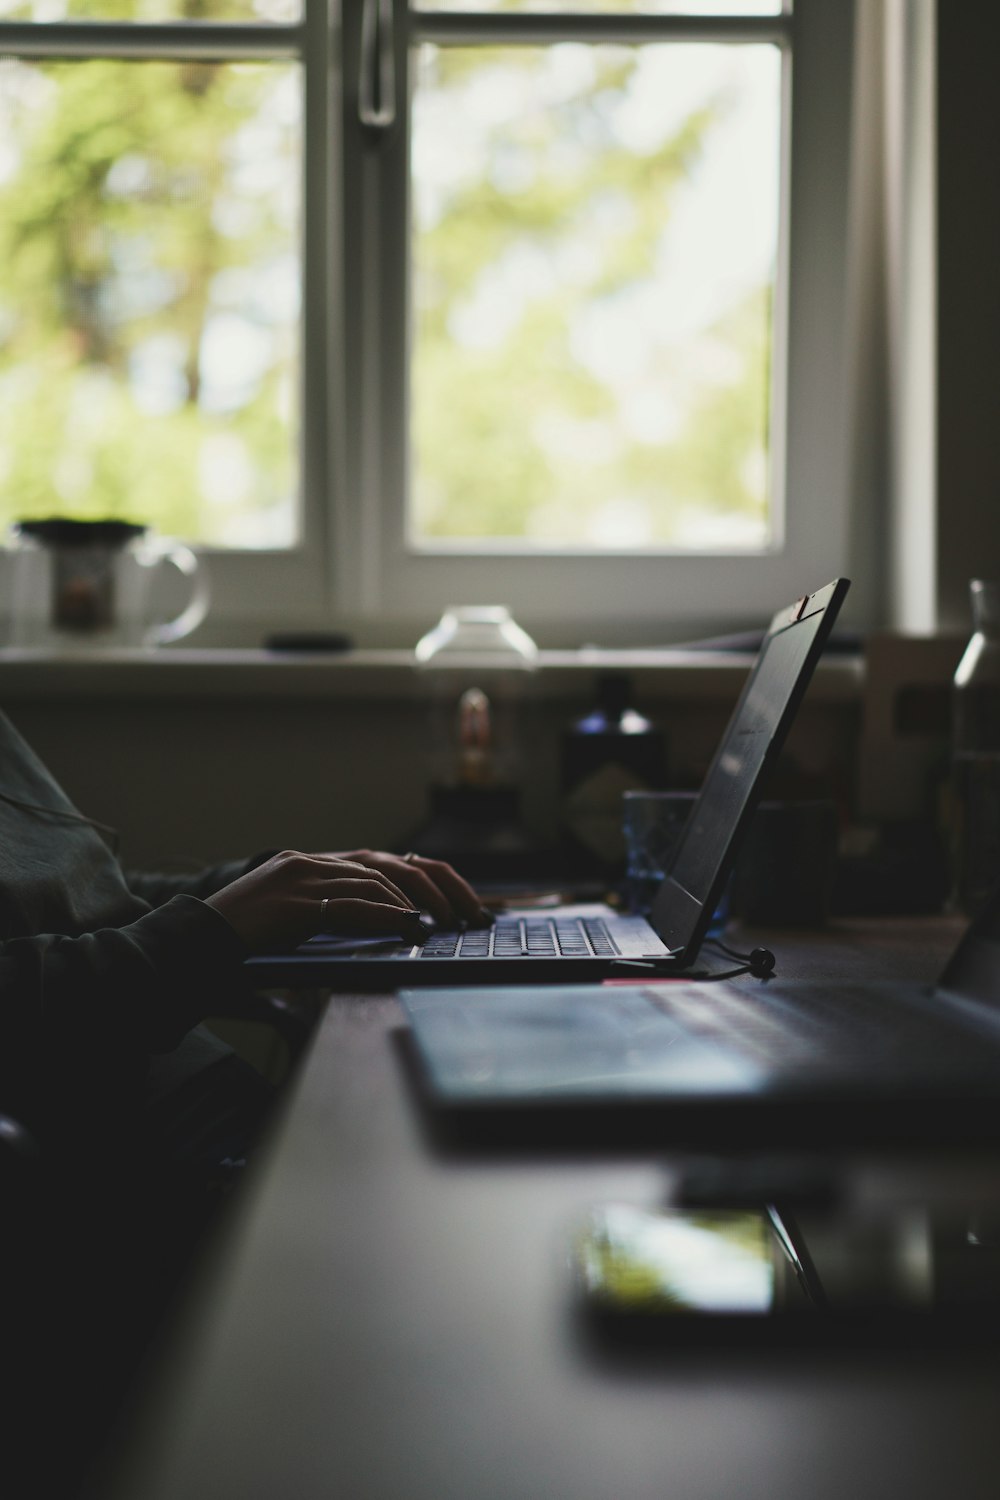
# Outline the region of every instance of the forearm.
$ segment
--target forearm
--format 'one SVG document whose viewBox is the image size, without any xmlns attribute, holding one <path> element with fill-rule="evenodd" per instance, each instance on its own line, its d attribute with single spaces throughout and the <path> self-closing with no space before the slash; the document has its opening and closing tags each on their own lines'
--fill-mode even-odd
<svg viewBox="0 0 1000 1500">
<path fill-rule="evenodd" d="M 154 907 L 161 906 L 177 895 L 189 895 L 203 901 L 269 858 L 272 850 L 247 858 L 213 865 L 191 872 L 168 874 L 157 872 L 127 872 L 126 879 L 131 891 Z"/>
<path fill-rule="evenodd" d="M 116 1088 L 121 1073 L 135 1073 L 149 1053 L 169 1050 L 206 1015 L 232 1007 L 247 990 L 242 968 L 246 950 L 229 925 L 203 902 L 182 896 L 120 929 L 104 929 L 74 939 L 51 935 L 13 939 L 0 945 L 0 1101 L 15 1114 L 23 1103 L 25 1115 L 47 1114 L 59 1104 L 54 1091 L 69 1088 L 71 1079 L 90 1080 L 91 1089 Z"/>
</svg>

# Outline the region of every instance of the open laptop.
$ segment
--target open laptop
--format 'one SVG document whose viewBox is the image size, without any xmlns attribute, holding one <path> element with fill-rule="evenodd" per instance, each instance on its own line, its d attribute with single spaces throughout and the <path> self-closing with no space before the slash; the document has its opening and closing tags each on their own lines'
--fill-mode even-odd
<svg viewBox="0 0 1000 1500">
<path fill-rule="evenodd" d="M 337 985 L 384 988 L 408 984 L 468 983 L 560 981 L 679 972 L 691 966 L 725 887 L 741 836 L 756 805 L 763 779 L 779 753 L 850 584 L 839 579 L 779 610 L 772 620 L 692 810 L 670 870 L 655 897 L 650 918 L 623 915 L 601 905 L 506 913 L 490 928 L 454 933 L 435 932 L 422 944 L 386 937 L 317 936 L 290 953 L 254 956 L 246 963 L 257 985 Z"/>
<path fill-rule="evenodd" d="M 1000 1137 L 1000 883 L 967 930 L 933 987 L 905 981 L 769 980 L 538 987 L 410 990 L 400 993 L 422 1079 L 430 1098 L 445 1110 L 492 1120 L 530 1113 L 535 1139 L 542 1119 L 563 1116 L 599 1134 L 629 1113 L 655 1132 L 711 1123 L 737 1145 L 749 1144 L 755 1120 L 792 1150 L 803 1140 L 806 1124 L 834 1124 L 836 1144 L 877 1139 L 979 1142 Z M 795 1131 L 789 1134 L 789 1106 L 794 1106 Z"/>
</svg>

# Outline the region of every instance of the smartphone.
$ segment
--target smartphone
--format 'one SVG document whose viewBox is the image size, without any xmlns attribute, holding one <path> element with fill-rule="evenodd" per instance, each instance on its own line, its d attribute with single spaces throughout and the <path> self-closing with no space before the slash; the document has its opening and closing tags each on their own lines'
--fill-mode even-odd
<svg viewBox="0 0 1000 1500">
<path fill-rule="evenodd" d="M 604 1337 L 668 1343 L 699 1339 L 793 1339 L 806 1341 L 935 1338 L 994 1342 L 1000 1335 L 1000 1216 L 995 1209 L 936 1209 L 925 1204 L 879 1209 L 828 1208 L 800 1214 L 773 1202 L 751 1209 L 651 1210 L 622 1203 L 602 1205 L 591 1212 L 574 1239 L 573 1270 L 578 1301 L 589 1325 Z"/>
</svg>

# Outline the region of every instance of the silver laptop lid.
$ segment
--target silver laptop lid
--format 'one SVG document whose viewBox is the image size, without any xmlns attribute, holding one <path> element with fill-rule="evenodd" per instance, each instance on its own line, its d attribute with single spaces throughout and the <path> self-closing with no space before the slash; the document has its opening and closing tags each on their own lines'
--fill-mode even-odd
<svg viewBox="0 0 1000 1500">
<path fill-rule="evenodd" d="M 778 755 L 849 587 L 849 580 L 838 579 L 775 614 L 690 814 L 670 871 L 654 899 L 649 921 L 661 939 L 681 959 L 689 960 L 700 944 L 725 887 L 740 840 L 758 800 L 764 778 Z"/>
</svg>

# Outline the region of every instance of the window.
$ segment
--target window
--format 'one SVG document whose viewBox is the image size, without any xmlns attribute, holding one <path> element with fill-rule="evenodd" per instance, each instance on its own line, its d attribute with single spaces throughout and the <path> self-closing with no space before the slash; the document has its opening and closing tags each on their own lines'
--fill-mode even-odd
<svg viewBox="0 0 1000 1500">
<path fill-rule="evenodd" d="M 0 514 L 122 514 L 200 544 L 209 554 L 218 629 L 253 639 L 271 623 L 370 622 L 410 640 L 450 602 L 502 602 L 549 640 L 672 638 L 703 625 L 764 615 L 776 601 L 845 569 L 847 537 L 841 414 L 851 6 L 818 0 L 676 0 L 422 0 L 344 0 L 339 15 L 321 1 L 232 0 L 0 0 Z"/>
<path fill-rule="evenodd" d="M 769 377 L 779 218 L 781 59 L 777 46 L 566 43 L 511 47 L 419 47 L 412 109 L 411 461 L 407 531 L 413 546 L 520 538 L 526 546 L 633 551 L 649 545 L 680 550 L 767 546 L 778 528 L 769 476 Z M 462 149 L 451 147 L 452 120 L 464 119 Z"/>
</svg>

